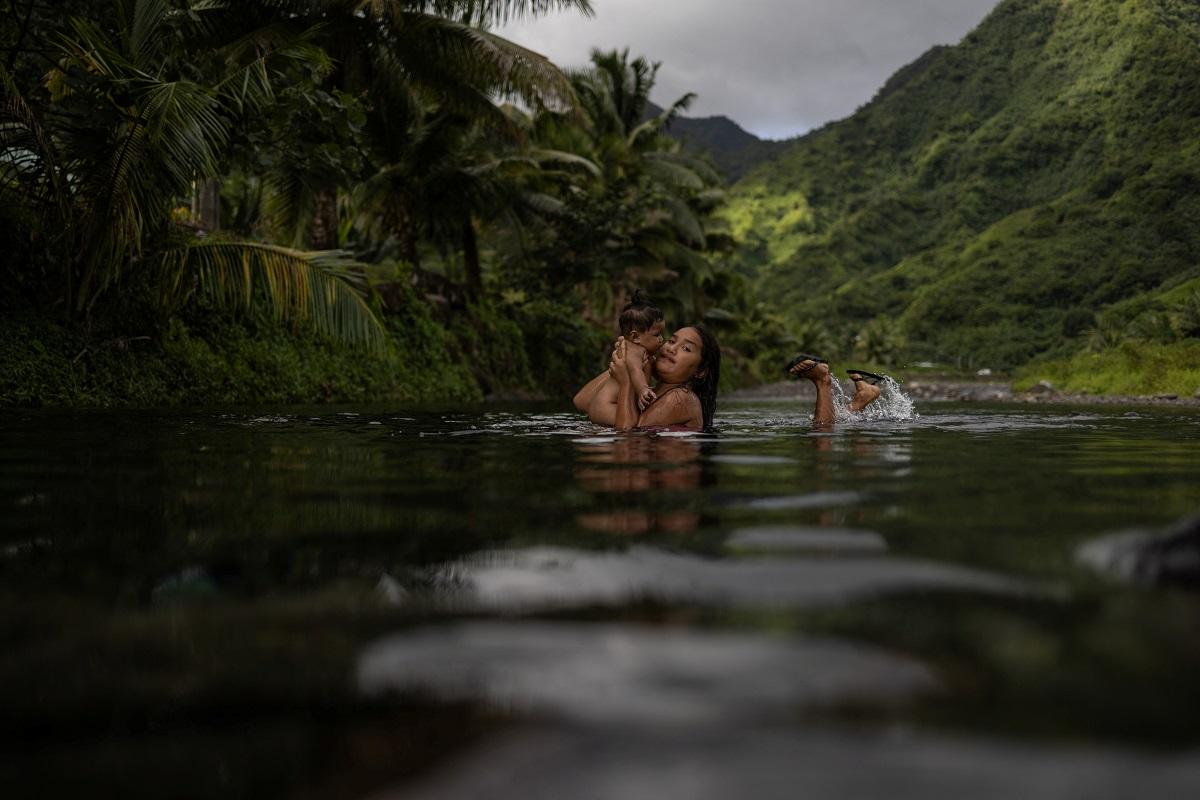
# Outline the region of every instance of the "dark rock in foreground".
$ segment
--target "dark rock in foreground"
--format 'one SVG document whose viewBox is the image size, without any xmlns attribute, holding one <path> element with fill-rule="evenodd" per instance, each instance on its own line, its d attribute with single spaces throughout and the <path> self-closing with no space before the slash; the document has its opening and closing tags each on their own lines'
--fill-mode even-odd
<svg viewBox="0 0 1200 800">
<path fill-rule="evenodd" d="M 1129 582 L 1152 586 L 1175 585 L 1195 589 L 1200 588 L 1200 515 L 1183 520 L 1161 531 L 1134 530 L 1103 537 L 1086 543 L 1080 547 L 1076 554 L 1079 561 L 1097 570 Z"/>
</svg>

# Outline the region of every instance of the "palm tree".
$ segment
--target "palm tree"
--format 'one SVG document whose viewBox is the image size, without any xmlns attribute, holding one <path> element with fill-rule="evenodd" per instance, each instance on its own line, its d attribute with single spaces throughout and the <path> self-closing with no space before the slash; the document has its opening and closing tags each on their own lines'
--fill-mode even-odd
<svg viewBox="0 0 1200 800">
<path fill-rule="evenodd" d="M 386 152 L 400 131 L 417 131 L 412 120 L 428 118 L 430 109 L 480 125 L 506 141 L 520 136 L 495 99 L 515 96 L 531 107 L 568 107 L 575 102 L 571 82 L 547 58 L 491 33 L 489 26 L 512 18 L 542 14 L 559 9 L 572 9 L 591 15 L 589 0 L 285 0 L 248 0 L 230 13 L 239 25 L 320 26 L 319 42 L 336 64 L 329 86 L 352 97 L 368 96 L 367 138 L 371 146 Z M 339 177 L 295 159 L 284 162 L 267 177 L 272 189 L 274 215 L 297 243 L 306 237 L 313 247 L 335 246 L 331 238 L 312 238 L 311 231 L 333 232 L 339 225 L 334 213 Z M 340 176 L 344 187 L 368 176 Z"/>
<path fill-rule="evenodd" d="M 542 124 L 542 137 L 549 145 L 590 157 L 600 168 L 604 178 L 595 195 L 574 207 L 583 209 L 591 227 L 603 226 L 603 260 L 597 267 L 607 274 L 611 291 L 621 284 L 635 284 L 654 289 L 678 316 L 700 317 L 708 310 L 709 301 L 704 287 L 714 279 L 713 251 L 729 240 L 711 213 L 723 200 L 719 176 L 701 157 L 686 152 L 664 132 L 672 120 L 692 102 L 694 95 L 686 94 L 657 115 L 649 115 L 650 95 L 660 65 L 640 57 L 630 60 L 628 51 L 595 51 L 589 68 L 572 72 L 572 83 L 587 121 L 582 127 L 561 115 L 546 114 L 550 119 Z M 597 248 L 577 247 L 573 251 L 593 251 Z"/>
<path fill-rule="evenodd" d="M 491 99 L 497 93 L 515 94 L 537 103 L 562 103 L 569 98 L 569 84 L 547 60 L 495 36 L 479 26 L 512 16 L 571 6 L 590 14 L 586 0 L 526 0 L 522 2 L 434 2 L 430 0 L 250 0 L 236 4 L 210 0 L 113 0 L 113 15 L 71 16 L 55 44 L 61 58 L 45 84 L 49 90 L 31 102 L 7 71 L 1 73 L 5 97 L 0 129 L 0 195 L 12 224 L 34 228 L 44 238 L 38 248 L 65 266 L 62 284 L 69 307 L 84 315 L 133 268 L 157 276 L 164 301 L 176 301 L 197 292 L 217 302 L 265 302 L 279 314 L 308 319 L 328 332 L 351 339 L 379 342 L 384 336 L 345 257 L 274 246 L 182 237 L 171 221 L 171 210 L 196 180 L 218 175 L 229 150 L 232 129 L 275 98 L 276 83 L 284 66 L 300 64 L 317 76 L 333 76 L 345 86 L 372 92 L 380 107 L 401 107 L 427 96 L 500 127 L 504 118 Z"/>
<path fill-rule="evenodd" d="M 419 240 L 461 249 L 468 295 L 477 296 L 482 290 L 482 266 L 479 251 L 478 222 L 498 221 L 511 232 L 520 233 L 528 222 L 561 210 L 562 202 L 540 190 L 540 184 L 552 176 L 599 176 L 599 169 L 588 159 L 555 150 L 530 146 L 527 134 L 511 140 L 494 140 L 485 124 L 457 114 L 433 110 L 412 120 L 389 141 L 380 143 L 385 149 L 376 155 L 386 164 L 354 190 L 352 202 L 357 230 L 368 240 L 378 242 L 392 236 L 397 240 L 401 257 L 414 266 L 420 266 Z M 503 109 L 515 130 L 528 131 L 532 120 L 523 112 L 510 106 Z"/>
<path fill-rule="evenodd" d="M 177 300 L 196 291 L 217 301 L 265 302 L 279 314 L 309 320 L 325 332 L 368 343 L 382 342 L 383 330 L 355 282 L 347 280 L 345 263 L 332 264 L 328 257 L 266 246 L 188 239 L 175 232 L 170 210 L 197 179 L 217 174 L 236 114 L 260 106 L 272 97 L 270 66 L 275 59 L 320 60 L 320 53 L 301 37 L 268 37 L 253 58 L 240 58 L 236 41 L 221 55 L 228 65 L 216 81 L 203 79 L 191 54 L 179 51 L 177 42 L 204 32 L 204 13 L 180 14 L 165 0 L 115 0 L 111 22 L 103 26 L 83 17 L 71 17 L 59 41 L 60 60 L 47 79 L 46 105 L 39 114 L 8 75 L 3 75 L 7 112 L 0 130 L 0 160 L 11 168 L 2 186 L 6 202 L 51 212 L 40 220 L 48 248 L 64 265 L 65 300 L 76 313 L 85 314 L 134 267 L 157 278 L 164 301 Z"/>
</svg>

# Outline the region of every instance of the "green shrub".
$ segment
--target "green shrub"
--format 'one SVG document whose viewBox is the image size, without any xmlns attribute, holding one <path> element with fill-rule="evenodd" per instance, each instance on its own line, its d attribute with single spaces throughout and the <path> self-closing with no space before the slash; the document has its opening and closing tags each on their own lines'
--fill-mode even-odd
<svg viewBox="0 0 1200 800">
<path fill-rule="evenodd" d="M 432 325 L 418 332 L 399 322 L 388 321 L 400 334 L 383 352 L 370 352 L 324 339 L 267 319 L 240 320 L 196 310 L 185 319 L 173 318 L 147 335 L 130 336 L 104 326 L 89 333 L 32 316 L 0 321 L 0 406 L 143 407 L 189 405 L 392 401 L 408 403 L 478 400 L 481 392 L 468 371 L 450 358 L 451 347 L 445 332 Z"/>
</svg>

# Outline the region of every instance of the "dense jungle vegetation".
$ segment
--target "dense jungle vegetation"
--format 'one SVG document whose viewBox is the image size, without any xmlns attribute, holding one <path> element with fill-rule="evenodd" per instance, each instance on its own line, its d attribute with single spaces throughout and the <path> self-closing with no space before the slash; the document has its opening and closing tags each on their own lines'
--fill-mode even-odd
<svg viewBox="0 0 1200 800">
<path fill-rule="evenodd" d="M 595 51 L 588 66 L 568 72 L 490 31 L 509 18 L 549 13 L 592 13 L 587 0 L 444 1 L 440 0 L 65 0 L 9 0 L 1 22 L 3 105 L 0 123 L 0 245 L 5 253 L 0 294 L 0 403 L 93 405 L 383 399 L 430 401 L 517 392 L 566 396 L 602 366 L 618 310 L 634 286 L 648 290 L 674 324 L 705 320 L 721 335 L 738 376 L 753 379 L 759 331 L 783 329 L 753 302 L 749 281 L 724 265 L 734 242 L 715 212 L 723 202 L 722 182 L 708 160 L 682 150 L 663 128 L 691 99 L 690 94 L 656 115 L 646 112 L 658 65 L 624 51 Z"/>
<path fill-rule="evenodd" d="M 1036 360 L 1025 374 L 1065 381 L 1071 388 L 1098 391 L 1195 391 L 1200 385 L 1200 51 L 1200 5 L 1184 0 L 1006 0 L 958 46 L 936 48 L 898 73 L 857 113 L 792 142 L 786 151 L 735 185 L 727 213 L 735 236 L 744 240 L 739 269 L 760 279 L 762 295 L 780 299 L 805 346 L 821 352 L 851 353 L 890 366 L 923 359 L 957 367 L 1012 369 Z"/>
</svg>

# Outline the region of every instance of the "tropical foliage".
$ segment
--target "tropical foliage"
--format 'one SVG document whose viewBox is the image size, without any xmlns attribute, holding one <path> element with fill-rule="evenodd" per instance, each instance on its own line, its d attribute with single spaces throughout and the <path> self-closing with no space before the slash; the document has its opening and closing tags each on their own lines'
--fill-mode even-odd
<svg viewBox="0 0 1200 800">
<path fill-rule="evenodd" d="M 560 11 L 591 12 L 587 0 L 427 2 L 423 0 L 114 0 L 110 3 L 67 2 L 59 15 L 37 0 L 2 27 L 16 45 L 2 74 L 5 101 L 0 129 L 0 235 L 11 254 L 0 303 L 125 342 L 121 325 L 153 318 L 164 343 L 168 326 L 214 311 L 241 315 L 250 327 L 305 325 L 321 334 L 405 358 L 410 348 L 440 347 L 473 370 L 483 390 L 567 390 L 601 365 L 618 309 L 633 286 L 648 289 L 676 324 L 705 320 L 722 331 L 734 361 L 752 376 L 759 337 L 780 338 L 749 293 L 749 283 L 726 265 L 734 241 L 716 212 L 725 194 L 709 160 L 683 150 L 665 131 L 691 95 L 654 114 L 649 99 L 659 65 L 624 51 L 594 52 L 589 67 L 564 72 L 543 57 L 496 36 L 490 26 L 514 17 Z M 405 339 L 411 302 L 425 303 L 440 327 L 433 344 Z"/>
</svg>

